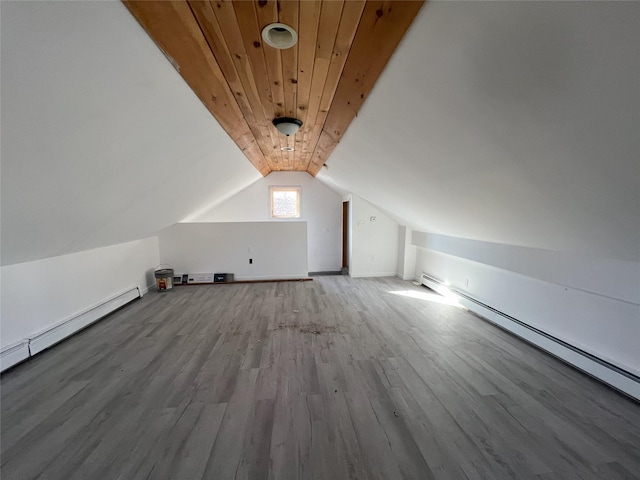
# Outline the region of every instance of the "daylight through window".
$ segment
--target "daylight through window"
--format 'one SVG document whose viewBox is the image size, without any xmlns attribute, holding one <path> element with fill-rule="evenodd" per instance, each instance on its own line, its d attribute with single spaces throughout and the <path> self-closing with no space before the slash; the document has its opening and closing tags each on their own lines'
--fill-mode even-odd
<svg viewBox="0 0 640 480">
<path fill-rule="evenodd" d="M 276 218 L 296 218 L 300 217 L 300 187 L 271 187 L 270 191 L 271 203 L 271 217 Z"/>
</svg>

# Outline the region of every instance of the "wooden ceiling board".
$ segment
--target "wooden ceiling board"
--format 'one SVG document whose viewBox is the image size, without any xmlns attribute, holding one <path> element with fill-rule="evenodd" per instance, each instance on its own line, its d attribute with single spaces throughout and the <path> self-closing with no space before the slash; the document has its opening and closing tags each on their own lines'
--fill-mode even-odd
<svg viewBox="0 0 640 480">
<path fill-rule="evenodd" d="M 220 67 L 261 150 L 270 170 L 274 170 L 271 160 L 273 145 L 270 135 L 264 136 L 261 128 L 271 122 L 266 119 L 264 110 L 256 84 L 255 74 L 251 67 L 234 8 L 230 2 L 211 2 L 194 1 L 189 3 L 204 36 Z"/>
<path fill-rule="evenodd" d="M 342 137 L 422 5 L 423 1 L 319 0 L 177 0 L 169 2 L 161 0 L 140 1 L 124 0 L 125 5 L 165 54 L 205 105 L 263 176 L 274 170 L 306 171 L 315 176 Z M 293 48 L 278 50 L 264 43 L 261 35 L 263 27 L 274 22 L 286 24 L 298 32 L 298 42 Z M 284 116 L 296 117 L 304 124 L 295 136 L 285 137 L 272 125 L 273 119 Z M 283 146 L 294 148 L 293 152 L 282 151 Z"/>
<path fill-rule="evenodd" d="M 365 0 L 350 0 L 345 2 L 334 44 L 330 63 L 316 118 L 315 125 L 308 143 L 308 147 L 304 154 L 306 169 L 308 171 L 323 127 L 341 77 L 344 66 L 365 5 Z M 319 150 L 315 158 L 324 162 L 328 156 L 321 160 Z"/>
<path fill-rule="evenodd" d="M 299 112 L 296 118 L 303 122 L 302 130 L 302 134 L 312 128 L 312 123 L 308 119 L 308 104 L 312 81 L 315 55 L 318 26 L 320 18 L 320 3 L 311 1 L 307 2 L 303 1 L 300 7 L 300 17 L 298 43 L 299 58 L 298 60 L 297 95 Z"/>
<path fill-rule="evenodd" d="M 272 104 L 274 112 L 274 118 L 284 116 L 284 85 L 282 73 L 282 59 L 280 50 L 272 48 L 261 48 L 265 62 L 270 90 L 270 94 L 269 98 Z M 258 25 L 262 26 L 278 22 L 278 9 L 275 1 L 268 2 L 249 2 L 253 7 L 256 13 Z M 285 170 L 285 165 L 284 152 L 280 152 L 280 148 L 287 145 L 286 137 L 279 134 L 273 125 L 269 125 L 269 129 L 275 144 L 274 157 L 274 166 L 273 170 Z M 260 34 L 253 40 L 262 46 L 261 30 Z"/>
<path fill-rule="evenodd" d="M 318 137 L 314 135 L 314 129 L 317 124 L 317 118 L 320 102 L 325 85 L 334 45 L 344 2 L 336 0 L 334 1 L 322 2 L 314 55 L 314 65 L 308 103 L 306 107 L 307 113 L 307 130 L 311 133 L 307 138 L 307 143 L 303 143 L 303 150 L 300 155 L 306 170 Z"/>
<path fill-rule="evenodd" d="M 347 0 L 344 5 L 341 18 L 333 48 L 333 52 L 322 97 L 320 103 L 320 108 L 315 123 L 323 125 L 332 102 L 346 61 L 365 6 L 366 0 Z"/>
<path fill-rule="evenodd" d="M 215 58 L 211 52 L 187 3 L 183 1 L 167 2 L 154 2 L 124 1 L 125 5 L 167 57 L 174 67 L 191 87 L 203 103 L 261 174 L 266 175 L 270 170 L 264 156 L 254 148 L 255 138 L 249 140 L 252 135 L 248 122 L 244 117 Z"/>
<path fill-rule="evenodd" d="M 423 3 L 410 1 L 368 1 L 366 4 L 337 89 L 323 127 L 323 143 L 316 146 L 308 171 L 311 175 L 315 176 L 344 134 L 347 128 L 355 116 L 407 30 Z M 332 139 L 333 146 L 328 145 Z"/>
<path fill-rule="evenodd" d="M 285 116 L 298 117 L 298 105 L 297 101 L 298 85 L 298 43 L 289 49 L 281 50 L 282 64 L 282 68 L 284 83 L 285 109 Z M 281 0 L 277 2 L 278 14 L 278 22 L 292 27 L 296 32 L 300 33 L 301 29 L 299 28 L 300 2 L 296 1 Z M 272 48 L 265 45 L 264 48 Z M 302 3 L 308 3 L 303 1 Z"/>
<path fill-rule="evenodd" d="M 253 2 L 241 1 L 233 4 L 247 57 L 257 92 L 261 102 L 264 114 L 264 121 L 261 125 L 261 131 L 267 142 L 267 148 L 270 149 L 267 156 L 273 170 L 278 168 L 277 164 L 282 164 L 283 158 L 281 150 L 281 136 L 271 122 L 275 117 L 274 104 L 271 93 L 271 87 L 264 54 L 265 49 L 261 47 L 261 30 L 259 26 L 257 15 Z"/>
</svg>

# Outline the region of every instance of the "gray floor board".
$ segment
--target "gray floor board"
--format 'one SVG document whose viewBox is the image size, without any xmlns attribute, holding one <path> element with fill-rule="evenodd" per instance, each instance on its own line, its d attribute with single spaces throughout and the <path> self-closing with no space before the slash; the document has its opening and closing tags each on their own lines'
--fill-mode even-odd
<svg viewBox="0 0 640 480">
<path fill-rule="evenodd" d="M 393 278 L 354 279 L 344 276 L 319 276 L 315 281 L 178 287 L 165 295 L 153 292 L 49 350 L 1 375 L 1 474 L 3 480 L 160 479 L 194 480 L 199 479 L 358 479 L 537 479 L 640 479 L 640 405 L 462 309 L 392 293 L 425 289 Z"/>
</svg>

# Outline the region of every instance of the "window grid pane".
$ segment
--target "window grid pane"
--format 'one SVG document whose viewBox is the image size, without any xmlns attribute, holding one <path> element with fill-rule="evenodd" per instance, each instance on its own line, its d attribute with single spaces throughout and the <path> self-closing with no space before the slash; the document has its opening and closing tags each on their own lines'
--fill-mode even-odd
<svg viewBox="0 0 640 480">
<path fill-rule="evenodd" d="M 299 188 L 286 188 L 288 189 L 271 188 L 271 216 L 279 218 L 295 218 L 300 216 L 299 208 Z"/>
</svg>

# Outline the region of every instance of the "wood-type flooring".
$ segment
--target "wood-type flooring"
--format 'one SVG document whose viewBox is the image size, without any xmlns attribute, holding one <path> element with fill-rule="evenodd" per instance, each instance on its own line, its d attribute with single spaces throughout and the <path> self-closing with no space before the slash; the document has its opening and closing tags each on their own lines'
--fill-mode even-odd
<svg viewBox="0 0 640 480">
<path fill-rule="evenodd" d="M 154 479 L 362 479 L 528 479 L 551 480 L 640 478 L 640 405 L 462 309 L 441 303 L 442 298 L 421 287 L 394 278 L 354 279 L 343 276 L 325 277 L 308 282 L 176 287 L 172 293 L 150 293 L 58 345 L 3 374 L 1 381 L 1 475 L 3 480 Z"/>
</svg>

